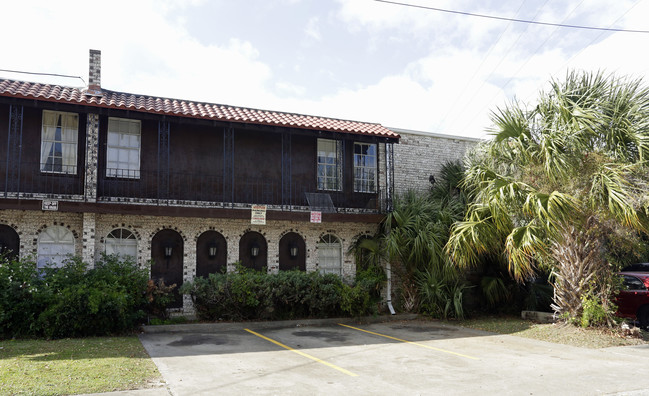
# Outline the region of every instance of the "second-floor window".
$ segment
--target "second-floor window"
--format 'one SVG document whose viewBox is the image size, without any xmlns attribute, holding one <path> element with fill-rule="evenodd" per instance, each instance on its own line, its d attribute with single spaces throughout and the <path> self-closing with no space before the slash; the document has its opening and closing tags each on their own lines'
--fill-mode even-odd
<svg viewBox="0 0 649 396">
<path fill-rule="evenodd" d="M 136 179 L 140 177 L 140 153 L 141 131 L 141 124 L 139 120 L 133 120 L 117 118 L 109 118 L 108 125 L 107 154 L 106 173 L 106 177 L 132 178 Z"/>
<path fill-rule="evenodd" d="M 377 149 L 376 144 L 356 143 L 354 145 L 354 192 L 376 193 L 377 167 Z"/>
<path fill-rule="evenodd" d="M 338 191 L 342 190 L 342 173 L 340 157 L 341 143 L 340 141 L 328 139 L 317 139 L 317 186 L 318 190 L 323 190 Z"/>
<path fill-rule="evenodd" d="M 77 174 L 77 155 L 78 133 L 78 114 L 63 112 L 43 110 L 40 167 L 41 172 L 72 174 Z"/>
</svg>

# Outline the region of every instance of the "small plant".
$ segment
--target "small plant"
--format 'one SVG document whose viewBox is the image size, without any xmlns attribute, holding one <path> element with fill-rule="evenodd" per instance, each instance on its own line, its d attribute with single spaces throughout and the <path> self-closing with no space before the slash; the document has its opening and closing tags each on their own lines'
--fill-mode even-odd
<svg viewBox="0 0 649 396">
<path fill-rule="evenodd" d="M 156 281 L 148 279 L 145 294 L 147 305 L 147 312 L 157 318 L 164 320 L 169 319 L 169 313 L 167 307 L 174 301 L 175 297 L 172 291 L 176 288 L 176 284 L 166 285 L 162 279 Z"/>
</svg>

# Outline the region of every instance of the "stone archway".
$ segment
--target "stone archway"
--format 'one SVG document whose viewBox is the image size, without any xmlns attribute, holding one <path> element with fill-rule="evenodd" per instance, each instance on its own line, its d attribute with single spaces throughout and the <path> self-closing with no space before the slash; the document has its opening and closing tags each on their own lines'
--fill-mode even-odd
<svg viewBox="0 0 649 396">
<path fill-rule="evenodd" d="M 304 239 L 298 234 L 294 232 L 289 232 L 282 237 L 279 242 L 279 271 L 297 269 L 301 271 L 306 271 L 306 245 Z"/>
<path fill-rule="evenodd" d="M 182 236 L 176 231 L 169 229 L 163 229 L 155 234 L 151 243 L 151 258 L 153 262 L 151 270 L 151 279 L 155 281 L 162 280 L 167 285 L 176 284 L 174 291 L 175 300 L 168 306 L 171 308 L 182 308 L 183 304 L 182 295 L 177 291 L 183 283 L 183 268 L 184 244 Z"/>
<path fill-rule="evenodd" d="M 227 264 L 227 243 L 223 235 L 216 231 L 206 231 L 199 236 L 196 245 L 196 277 L 206 277 L 211 273 L 218 273 L 226 270 Z M 210 253 L 216 253 L 213 255 Z"/>
<path fill-rule="evenodd" d="M 259 270 L 266 270 L 267 266 L 268 250 L 266 240 L 262 234 L 254 231 L 249 231 L 242 236 L 239 243 L 239 260 L 244 267 Z"/>
<path fill-rule="evenodd" d="M 20 240 L 18 233 L 11 227 L 7 225 L 0 224 L 0 254 L 4 254 L 11 258 L 19 258 Z"/>
</svg>

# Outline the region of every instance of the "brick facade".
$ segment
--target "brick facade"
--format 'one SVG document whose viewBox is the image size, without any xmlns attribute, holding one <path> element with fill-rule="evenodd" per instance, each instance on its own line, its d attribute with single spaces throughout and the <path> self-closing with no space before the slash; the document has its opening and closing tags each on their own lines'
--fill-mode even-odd
<svg viewBox="0 0 649 396">
<path fill-rule="evenodd" d="M 239 256 L 239 240 L 247 231 L 256 231 L 263 235 L 268 245 L 267 272 L 276 274 L 279 270 L 279 242 L 282 236 L 289 232 L 294 232 L 302 236 L 306 245 L 306 271 L 318 271 L 318 259 L 317 245 L 321 237 L 326 234 L 333 234 L 340 239 L 342 246 L 342 276 L 348 280 L 354 277 L 356 268 L 353 256 L 346 253 L 350 246 L 359 236 L 375 234 L 377 228 L 377 224 L 351 223 L 313 223 L 282 221 L 270 221 L 265 225 L 251 225 L 249 220 L 233 219 L 185 218 L 173 217 L 105 214 L 24 211 L 18 210 L 0 210 L 0 224 L 10 224 L 15 228 L 21 239 L 21 257 L 25 259 L 37 257 L 38 237 L 45 228 L 56 225 L 67 227 L 75 237 L 75 253 L 87 262 L 91 263 L 105 251 L 105 237 L 115 228 L 124 228 L 130 231 L 136 236 L 138 243 L 138 253 L 137 262 L 140 267 L 150 269 L 151 257 L 151 241 L 157 232 L 164 229 L 173 229 L 181 235 L 184 243 L 183 262 L 183 278 L 185 282 L 192 281 L 196 273 L 196 245 L 198 237 L 205 231 L 213 230 L 222 234 L 226 238 L 228 271 L 233 271 Z M 186 298 L 184 302 L 184 313 L 192 313 L 191 301 Z"/>
<path fill-rule="evenodd" d="M 395 194 L 400 194 L 410 190 L 425 191 L 431 186 L 429 179 L 431 175 L 438 177 L 442 165 L 448 161 L 461 160 L 469 149 L 476 145 L 481 140 L 474 138 L 436 134 L 391 128 L 401 135 L 400 143 L 394 145 L 394 157 L 395 165 L 394 172 Z"/>
</svg>

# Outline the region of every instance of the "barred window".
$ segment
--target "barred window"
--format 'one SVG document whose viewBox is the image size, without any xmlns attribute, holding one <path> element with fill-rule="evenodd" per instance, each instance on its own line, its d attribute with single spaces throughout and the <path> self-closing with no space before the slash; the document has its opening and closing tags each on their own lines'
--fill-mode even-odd
<svg viewBox="0 0 649 396">
<path fill-rule="evenodd" d="M 356 143 L 354 145 L 354 191 L 359 192 L 376 193 L 377 167 L 377 149 L 376 144 Z"/>
<path fill-rule="evenodd" d="M 326 139 L 317 139 L 317 186 L 318 190 L 342 191 L 342 172 L 340 156 L 339 152 L 341 151 L 341 142 L 336 140 Z"/>
<path fill-rule="evenodd" d="M 38 251 L 37 264 L 38 268 L 51 267 L 61 267 L 64 261 L 75 254 L 75 243 L 74 236 L 70 230 L 62 226 L 51 226 L 42 231 L 38 238 Z"/>
<path fill-rule="evenodd" d="M 109 118 L 108 125 L 108 135 L 106 173 L 107 177 L 131 178 L 138 179 L 140 174 L 141 121 L 135 120 L 116 118 Z"/>
</svg>

